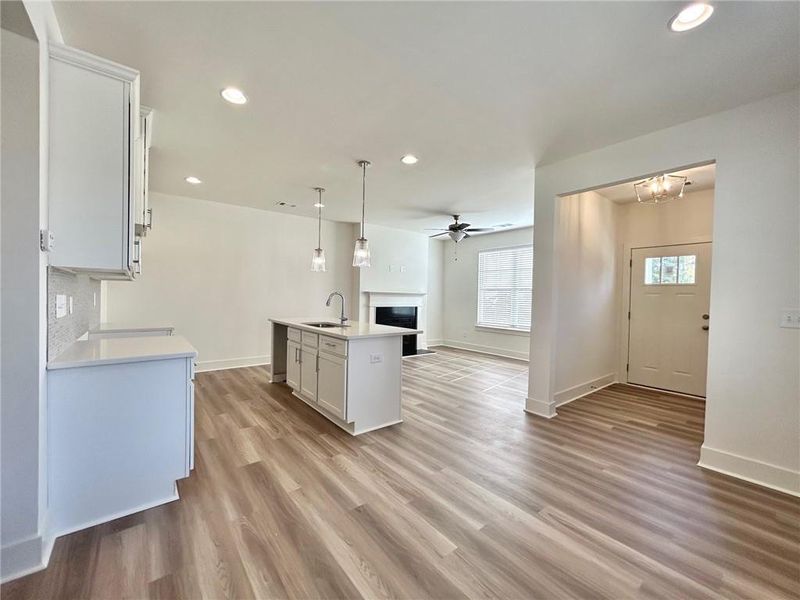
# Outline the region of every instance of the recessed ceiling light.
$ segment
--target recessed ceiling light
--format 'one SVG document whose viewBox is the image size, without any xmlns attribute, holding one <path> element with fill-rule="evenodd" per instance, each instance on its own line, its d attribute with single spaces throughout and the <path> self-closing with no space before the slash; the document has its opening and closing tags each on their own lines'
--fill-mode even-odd
<svg viewBox="0 0 800 600">
<path fill-rule="evenodd" d="M 692 29 L 700 25 L 706 21 L 711 17 L 714 10 L 713 6 L 703 3 L 694 3 L 687 6 L 671 19 L 669 23 L 670 29 L 674 32 L 684 32 Z"/>
<path fill-rule="evenodd" d="M 185 178 L 186 182 L 193 185 L 197 185 L 202 183 L 202 180 L 194 176 L 189 176 Z"/>
<path fill-rule="evenodd" d="M 240 90 L 236 88 L 232 87 L 227 87 L 221 91 L 221 95 L 224 99 L 230 103 L 240 105 L 247 103 L 247 98 L 244 93 Z"/>
<path fill-rule="evenodd" d="M 406 154 L 408 155 L 404 155 L 401 159 L 401 163 L 402 162 L 407 165 L 412 165 L 417 163 L 419 159 L 415 156 L 411 154 Z"/>
</svg>

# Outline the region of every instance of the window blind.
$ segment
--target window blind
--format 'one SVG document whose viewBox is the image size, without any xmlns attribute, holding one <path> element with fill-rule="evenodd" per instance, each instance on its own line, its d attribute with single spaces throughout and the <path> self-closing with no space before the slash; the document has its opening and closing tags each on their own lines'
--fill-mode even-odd
<svg viewBox="0 0 800 600">
<path fill-rule="evenodd" d="M 532 295 L 533 247 L 528 245 L 518 247 L 504 248 L 480 251 L 478 263 L 478 306 L 477 325 L 482 326 L 530 331 Z"/>
</svg>

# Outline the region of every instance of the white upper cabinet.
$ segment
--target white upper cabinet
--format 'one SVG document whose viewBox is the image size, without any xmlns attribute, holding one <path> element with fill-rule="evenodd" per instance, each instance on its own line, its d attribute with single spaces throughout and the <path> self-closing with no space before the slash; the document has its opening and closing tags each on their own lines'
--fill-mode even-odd
<svg viewBox="0 0 800 600">
<path fill-rule="evenodd" d="M 102 278 L 127 278 L 133 275 L 140 250 L 135 244 L 136 166 L 134 143 L 140 136 L 139 73 L 132 69 L 66 46 L 50 44 L 49 116 L 49 228 L 54 236 L 54 246 L 48 259 L 52 266 L 92 272 Z"/>
</svg>

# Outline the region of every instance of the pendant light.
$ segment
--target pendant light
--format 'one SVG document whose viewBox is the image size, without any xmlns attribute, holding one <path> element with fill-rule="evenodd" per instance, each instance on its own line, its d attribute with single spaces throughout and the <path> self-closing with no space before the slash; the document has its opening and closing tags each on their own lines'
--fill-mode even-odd
<svg viewBox="0 0 800 600">
<path fill-rule="evenodd" d="M 318 210 L 318 243 L 316 248 L 313 253 L 311 265 L 311 270 L 315 272 L 326 272 L 326 262 L 325 253 L 321 246 L 321 221 L 322 209 L 324 205 L 322 201 L 322 193 L 326 190 L 323 188 L 317 187 L 313 189 L 318 192 L 318 201 L 315 205 Z"/>
<path fill-rule="evenodd" d="M 365 160 L 362 160 L 357 163 L 362 169 L 362 214 L 360 232 L 360 236 L 355 242 L 353 261 L 353 267 L 370 267 L 370 252 L 368 242 L 364 235 L 365 231 L 365 189 L 366 169 L 371 163 Z"/>
</svg>

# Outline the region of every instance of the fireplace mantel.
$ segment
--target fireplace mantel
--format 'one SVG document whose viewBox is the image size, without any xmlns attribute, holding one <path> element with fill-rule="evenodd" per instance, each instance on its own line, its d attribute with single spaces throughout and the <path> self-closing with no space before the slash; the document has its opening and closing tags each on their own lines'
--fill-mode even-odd
<svg viewBox="0 0 800 600">
<path fill-rule="evenodd" d="M 427 328 L 426 303 L 427 292 L 411 291 L 364 291 L 368 298 L 369 318 L 369 323 L 375 323 L 376 307 L 391 307 L 408 306 L 417 307 L 417 328 L 423 330 L 423 333 L 417 336 L 417 347 L 421 349 L 427 349 L 427 336 L 424 330 Z"/>
</svg>

